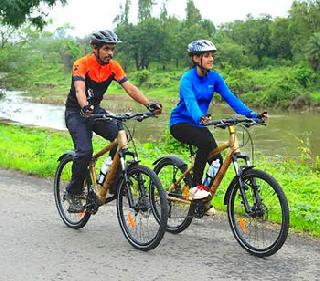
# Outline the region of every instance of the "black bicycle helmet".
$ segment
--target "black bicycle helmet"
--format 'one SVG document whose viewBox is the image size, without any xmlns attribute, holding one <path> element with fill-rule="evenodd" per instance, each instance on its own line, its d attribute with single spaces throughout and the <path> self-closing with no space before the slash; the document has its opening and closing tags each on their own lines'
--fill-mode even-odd
<svg viewBox="0 0 320 281">
<path fill-rule="evenodd" d="M 108 30 L 104 30 L 100 31 L 97 31 L 91 34 L 90 36 L 91 44 L 106 44 L 104 43 L 116 44 L 120 42 L 121 42 L 118 38 L 117 34 L 115 32 Z"/>
</svg>

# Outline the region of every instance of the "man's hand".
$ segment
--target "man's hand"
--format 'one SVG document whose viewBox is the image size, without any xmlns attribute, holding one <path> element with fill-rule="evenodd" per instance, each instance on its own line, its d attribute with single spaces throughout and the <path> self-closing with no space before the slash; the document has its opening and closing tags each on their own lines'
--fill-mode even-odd
<svg viewBox="0 0 320 281">
<path fill-rule="evenodd" d="M 203 115 L 200 119 L 200 124 L 205 125 L 207 125 L 211 120 L 211 114 L 207 114 Z"/>
<path fill-rule="evenodd" d="M 156 114 L 161 114 L 162 110 L 162 104 L 153 102 L 150 103 L 146 105 L 146 106 L 149 111 Z"/>
<path fill-rule="evenodd" d="M 83 106 L 80 112 L 81 115 L 86 118 L 90 117 L 93 112 L 94 108 L 94 106 L 92 105 L 86 104 L 88 105 Z"/>
</svg>

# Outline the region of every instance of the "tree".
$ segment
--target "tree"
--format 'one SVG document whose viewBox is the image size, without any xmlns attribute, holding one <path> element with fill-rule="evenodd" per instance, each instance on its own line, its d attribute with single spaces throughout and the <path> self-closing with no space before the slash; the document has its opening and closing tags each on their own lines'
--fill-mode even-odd
<svg viewBox="0 0 320 281">
<path fill-rule="evenodd" d="M 303 2 L 295 0 L 289 11 L 289 17 L 290 19 L 289 28 L 291 40 L 292 51 L 296 60 L 305 60 L 306 43 L 308 42 L 311 35 L 316 32 L 319 32 L 320 28 L 320 0 L 308 0 Z"/>
<path fill-rule="evenodd" d="M 246 54 L 251 54 L 256 56 L 259 65 L 261 66 L 263 57 L 268 57 L 270 54 L 270 37 L 271 31 L 270 27 L 272 22 L 270 16 L 264 15 L 260 18 L 253 18 L 250 14 L 245 21 L 240 21 L 238 20 L 228 24 L 222 25 L 222 32 L 228 37 L 232 39 L 236 43 L 245 47 Z"/>
<path fill-rule="evenodd" d="M 156 3 L 151 0 L 138 0 L 138 18 L 139 22 L 140 22 L 147 19 L 151 18 L 151 16 L 152 6 Z"/>
<path fill-rule="evenodd" d="M 131 0 L 126 0 L 124 11 L 124 21 L 127 25 L 129 22 L 129 12 L 130 8 L 129 8 L 131 4 Z"/>
<path fill-rule="evenodd" d="M 1 0 L 0 9 L 0 18 L 4 23 L 12 26 L 17 27 L 21 26 L 24 22 L 29 21 L 34 25 L 42 29 L 46 23 L 45 17 L 47 16 L 43 9 L 41 5 L 44 4 L 48 6 L 48 7 L 52 7 L 58 2 L 65 4 L 67 3 L 67 0 L 7 0 Z"/>
<path fill-rule="evenodd" d="M 168 19 L 167 2 L 169 0 L 164 0 L 162 3 L 162 5 L 160 11 L 160 19 L 163 23 L 164 22 Z"/>
<path fill-rule="evenodd" d="M 113 21 L 113 23 L 121 24 L 125 24 L 128 25 L 129 23 L 129 13 L 131 2 L 131 0 L 126 0 L 124 8 L 120 2 L 120 12 L 115 18 Z"/>
<path fill-rule="evenodd" d="M 8 25 L 4 25 L 0 23 L 0 49 L 3 49 L 8 43 L 9 45 L 10 40 L 13 38 L 15 29 L 14 28 L 14 27 Z"/>
<path fill-rule="evenodd" d="M 0 48 L 2 49 L 10 45 L 16 45 L 14 46 L 21 45 L 18 47 L 20 47 L 28 42 L 30 42 L 39 38 L 39 32 L 36 31 L 34 27 L 29 23 L 24 24 L 20 27 L 18 28 L 14 28 L 16 27 L 6 24 L 4 24 L 0 19 Z"/>
<path fill-rule="evenodd" d="M 189 0 L 187 1 L 186 14 L 186 25 L 189 26 L 190 26 L 200 21 L 201 21 L 202 17 L 200 11 L 195 6 L 193 0 Z"/>
<path fill-rule="evenodd" d="M 242 67 L 246 65 L 248 61 L 248 57 L 246 57 L 245 53 L 244 46 L 240 45 L 236 43 L 231 40 L 224 40 L 223 42 L 218 45 L 217 43 L 217 47 L 218 49 L 217 58 L 217 63 L 223 67 L 226 63 L 235 67 Z"/>
<path fill-rule="evenodd" d="M 291 44 L 290 40 L 289 27 L 289 21 L 288 19 L 280 18 L 276 18 L 271 25 L 270 45 L 270 52 L 273 58 L 278 58 L 290 60 L 292 59 Z"/>
<path fill-rule="evenodd" d="M 210 37 L 213 37 L 216 32 L 216 29 L 213 23 L 212 22 L 212 21 L 205 19 L 204 19 L 200 21 L 200 24 L 202 27 L 207 33 Z"/>
<path fill-rule="evenodd" d="M 151 18 L 140 22 L 136 25 L 131 24 L 127 25 L 118 25 L 117 32 L 120 38 L 125 38 L 125 44 L 119 44 L 118 51 L 133 59 L 137 70 L 148 69 L 151 61 L 159 61 L 160 53 L 161 49 L 165 43 L 164 36 L 165 38 L 165 34 L 161 27 L 160 19 Z"/>
<path fill-rule="evenodd" d="M 178 40 L 177 45 L 178 50 L 178 54 L 177 55 L 179 59 L 183 59 L 185 63 L 183 64 L 185 65 L 189 65 L 191 60 L 188 56 L 187 51 L 187 47 L 190 42 L 196 40 L 203 39 L 208 40 L 212 40 L 212 39 L 202 27 L 200 23 L 196 23 L 191 26 L 182 25 L 182 29 L 181 30 L 177 36 Z"/>
<path fill-rule="evenodd" d="M 162 65 L 163 70 L 165 70 L 172 60 L 175 60 L 176 64 L 178 64 L 178 60 L 175 58 L 179 58 L 180 55 L 177 48 L 178 44 L 179 37 L 176 35 L 180 33 L 181 27 L 181 22 L 175 17 L 170 17 L 165 21 L 161 22 L 161 28 L 163 32 L 163 42 L 161 42 L 159 61 Z"/>
<path fill-rule="evenodd" d="M 320 32 L 316 33 L 314 33 L 311 37 L 307 45 L 307 49 L 308 57 L 309 62 L 313 70 L 316 71 L 320 72 Z"/>
</svg>

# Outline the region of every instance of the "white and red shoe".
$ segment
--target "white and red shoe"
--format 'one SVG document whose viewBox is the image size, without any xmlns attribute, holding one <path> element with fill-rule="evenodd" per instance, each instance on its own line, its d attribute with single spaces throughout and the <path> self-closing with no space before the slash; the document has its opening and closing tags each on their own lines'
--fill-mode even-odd
<svg viewBox="0 0 320 281">
<path fill-rule="evenodd" d="M 211 197 L 211 194 L 209 188 L 203 185 L 200 185 L 200 184 L 196 186 L 189 189 L 190 194 L 189 199 L 192 200 L 197 200 L 206 198 Z"/>
</svg>

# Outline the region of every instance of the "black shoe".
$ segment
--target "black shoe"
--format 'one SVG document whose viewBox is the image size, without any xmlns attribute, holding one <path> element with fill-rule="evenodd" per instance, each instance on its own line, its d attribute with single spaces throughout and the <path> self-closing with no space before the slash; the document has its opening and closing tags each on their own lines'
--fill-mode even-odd
<svg viewBox="0 0 320 281">
<path fill-rule="evenodd" d="M 82 194 L 79 195 L 66 192 L 64 197 L 65 199 L 69 204 L 69 206 L 67 210 L 70 213 L 79 213 L 84 211 L 84 206 L 82 202 L 82 201 L 84 198 Z"/>
</svg>

